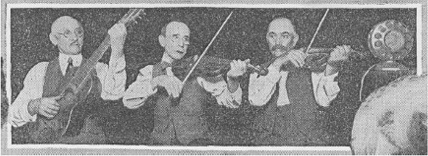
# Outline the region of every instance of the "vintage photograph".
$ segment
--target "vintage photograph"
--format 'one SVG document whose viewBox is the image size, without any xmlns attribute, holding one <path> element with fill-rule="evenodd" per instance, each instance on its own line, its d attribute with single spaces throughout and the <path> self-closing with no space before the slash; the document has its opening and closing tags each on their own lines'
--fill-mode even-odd
<svg viewBox="0 0 428 156">
<path fill-rule="evenodd" d="M 32 6 L 15 4 L 7 5 L 6 28 L 6 48 L 2 47 L 2 150 L 31 147 L 70 148 L 85 146 L 87 150 L 97 147 L 119 148 L 128 147 L 138 150 L 154 150 L 158 147 L 189 150 L 206 147 L 226 150 L 231 147 L 277 149 L 284 147 L 331 149 L 333 155 L 335 147 L 346 149 L 343 154 L 427 154 L 427 86 L 426 63 L 426 48 L 426 25 L 422 28 L 422 4 L 390 4 L 367 6 L 355 4 L 328 5 L 244 4 L 183 4 L 108 4 L 68 5 L 64 4 Z"/>
</svg>

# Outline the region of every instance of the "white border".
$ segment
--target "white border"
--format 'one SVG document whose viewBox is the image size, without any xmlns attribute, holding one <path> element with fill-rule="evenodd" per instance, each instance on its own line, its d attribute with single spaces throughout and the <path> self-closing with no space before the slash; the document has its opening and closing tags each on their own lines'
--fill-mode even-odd
<svg viewBox="0 0 428 156">
<path fill-rule="evenodd" d="M 418 8 L 422 6 L 422 4 L 336 4 L 332 3 L 326 4 L 325 3 L 321 4 L 231 4 L 188 4 L 184 3 L 176 4 L 164 4 L 160 3 L 156 4 L 150 3 L 126 4 L 117 4 L 113 3 L 109 4 L 95 4 L 91 3 L 69 4 L 62 4 L 40 3 L 15 3 L 13 4 L 8 4 L 8 9 L 12 8 L 160 8 L 176 8 L 199 7 L 224 8 L 335 8 L 333 9 L 342 8 L 362 8 L 360 9 L 369 8 Z"/>
<path fill-rule="evenodd" d="M 11 103 L 11 86 L 10 82 L 11 70 L 11 58 L 10 35 L 11 27 L 10 29 L 11 8 L 158 8 L 160 7 L 165 8 L 200 7 L 225 8 L 348 8 L 352 9 L 375 8 L 416 8 L 417 12 L 416 16 L 417 22 L 417 44 L 417 73 L 419 76 L 422 72 L 422 13 L 422 4 L 155 4 L 151 3 L 125 4 L 95 4 L 91 3 L 75 4 L 62 4 L 40 3 L 18 3 L 14 4 L 6 4 L 7 13 L 6 18 L 6 35 L 7 69 L 7 78 L 6 85 L 8 91 L 7 94 L 10 105 Z M 285 146 L 208 146 L 204 147 L 184 146 L 158 146 L 136 145 L 110 145 L 106 144 L 98 145 L 80 145 L 52 144 L 44 145 L 36 144 L 14 145 L 11 144 L 11 125 L 7 124 L 7 148 L 16 149 L 24 148 L 39 149 L 65 148 L 70 149 L 139 149 L 162 150 L 192 150 L 237 151 L 288 151 L 292 150 L 297 151 L 306 151 L 309 149 L 313 151 L 350 151 L 350 147 L 344 146 L 313 146 L 307 147 Z"/>
<path fill-rule="evenodd" d="M 8 4 L 6 4 L 6 52 L 7 60 L 4 62 L 7 62 L 6 69 L 7 69 L 6 76 L 7 77 L 6 82 L 7 95 L 8 99 L 8 104 L 11 105 L 12 103 L 12 98 L 11 100 L 12 94 L 11 81 L 11 27 L 10 29 L 11 21 L 11 8 L 8 7 Z M 7 147 L 10 147 L 11 145 L 12 136 L 11 131 L 12 129 L 10 124 L 8 122 L 7 125 Z"/>
<path fill-rule="evenodd" d="M 417 29 L 416 36 L 416 43 L 417 61 L 417 65 L 416 70 L 417 68 L 416 75 L 420 76 L 421 74 L 422 76 L 423 69 L 422 60 L 423 62 L 422 57 L 424 57 L 422 54 L 422 6 L 421 4 L 417 6 L 416 17 L 416 31 Z M 425 60 L 427 59 L 426 57 Z"/>
</svg>

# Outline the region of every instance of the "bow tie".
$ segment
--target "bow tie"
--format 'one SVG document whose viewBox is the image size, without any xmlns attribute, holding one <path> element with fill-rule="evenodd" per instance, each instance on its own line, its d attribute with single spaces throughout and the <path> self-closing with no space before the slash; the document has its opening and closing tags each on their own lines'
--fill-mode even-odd
<svg viewBox="0 0 428 156">
<path fill-rule="evenodd" d="M 172 64 L 164 61 L 162 61 L 161 63 L 160 61 L 160 66 L 162 70 L 164 70 L 169 67 L 172 67 Z"/>
<path fill-rule="evenodd" d="M 172 64 L 164 61 L 160 62 L 158 64 L 154 65 L 153 74 L 152 73 L 153 77 L 156 77 L 161 75 L 165 75 L 166 73 L 166 68 L 171 67 L 172 67 Z"/>
</svg>

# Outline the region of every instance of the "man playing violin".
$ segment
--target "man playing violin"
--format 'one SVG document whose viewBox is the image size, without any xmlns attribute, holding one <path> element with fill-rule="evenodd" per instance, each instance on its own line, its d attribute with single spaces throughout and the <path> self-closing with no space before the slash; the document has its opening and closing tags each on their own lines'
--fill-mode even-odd
<svg viewBox="0 0 428 156">
<path fill-rule="evenodd" d="M 60 106 L 58 102 L 62 97 L 58 92 L 61 82 L 69 75 L 75 72 L 77 69 L 86 59 L 82 57 L 82 51 L 84 32 L 82 25 L 75 19 L 69 16 L 62 16 L 55 20 L 51 27 L 50 40 L 59 50 L 59 56 L 49 62 L 41 62 L 37 64 L 29 71 L 24 80 L 24 86 L 14 102 L 11 105 L 8 119 L 12 126 L 16 127 L 20 127 L 32 122 L 36 122 L 36 119 L 43 116 L 49 119 L 53 118 L 58 114 Z M 125 87 L 126 80 L 125 65 L 125 60 L 123 52 L 123 47 L 126 36 L 126 28 L 124 24 L 116 24 L 108 31 L 111 41 L 111 54 L 109 64 L 97 63 L 94 71 L 91 75 L 92 80 L 92 88 L 88 94 L 98 99 L 100 97 L 105 100 L 117 100 L 122 97 Z M 53 143 L 103 143 L 105 140 L 104 134 L 98 124 L 99 118 L 95 116 L 90 116 L 85 119 L 85 123 L 78 136 L 66 137 L 61 137 Z"/>
<path fill-rule="evenodd" d="M 243 75 L 246 63 L 240 60 L 231 62 L 231 69 L 227 72 L 227 82 L 221 76 L 213 77 L 197 77 L 188 81 L 184 84 L 176 77 L 172 71 L 171 65 L 175 62 L 183 58 L 187 52 L 187 49 L 190 43 L 190 31 L 187 25 L 179 21 L 171 21 L 161 29 L 161 33 L 158 38 L 160 44 L 165 50 L 162 57 L 162 61 L 154 65 L 149 65 L 140 70 L 138 75 L 136 81 L 131 84 L 124 94 L 123 102 L 126 107 L 130 109 L 135 109 L 145 105 L 149 98 L 153 97 L 157 100 L 154 112 L 154 128 L 152 134 L 153 144 L 174 145 L 206 145 L 212 143 L 211 139 L 206 136 L 208 128 L 203 115 L 203 107 L 207 100 L 207 96 L 211 95 L 215 97 L 218 104 L 231 108 L 236 108 L 240 105 L 242 92 L 237 78 Z M 174 103 L 172 99 L 180 97 L 179 103 Z"/>
<path fill-rule="evenodd" d="M 301 50 L 293 49 L 299 39 L 299 35 L 296 32 L 294 26 L 290 20 L 286 18 L 275 18 L 269 25 L 266 37 L 269 49 L 275 60 L 271 64 L 266 66 L 269 72 L 265 76 L 254 73 L 250 75 L 249 86 L 249 101 L 251 105 L 258 106 L 266 106 L 265 112 L 256 118 L 254 125 L 260 134 L 255 138 L 255 144 L 262 145 L 322 145 L 327 143 L 326 135 L 318 125 L 322 119 L 319 112 L 319 107 L 327 107 L 332 100 L 336 97 L 340 89 L 337 82 L 334 80 L 337 75 L 339 69 L 334 62 L 346 60 L 351 49 L 349 46 L 337 46 L 331 53 L 324 71 L 320 72 L 313 72 L 304 68 L 299 68 L 304 66 L 307 55 Z"/>
</svg>

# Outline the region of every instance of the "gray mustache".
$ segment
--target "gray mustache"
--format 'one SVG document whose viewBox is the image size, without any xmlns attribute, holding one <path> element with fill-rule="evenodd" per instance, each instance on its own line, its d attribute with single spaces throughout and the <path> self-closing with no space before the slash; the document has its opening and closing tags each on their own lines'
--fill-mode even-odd
<svg viewBox="0 0 428 156">
<path fill-rule="evenodd" d="M 271 50 L 272 51 L 277 51 L 275 50 L 280 49 L 282 51 L 287 51 L 288 48 L 285 46 L 278 44 L 277 44 L 273 46 Z"/>
</svg>

